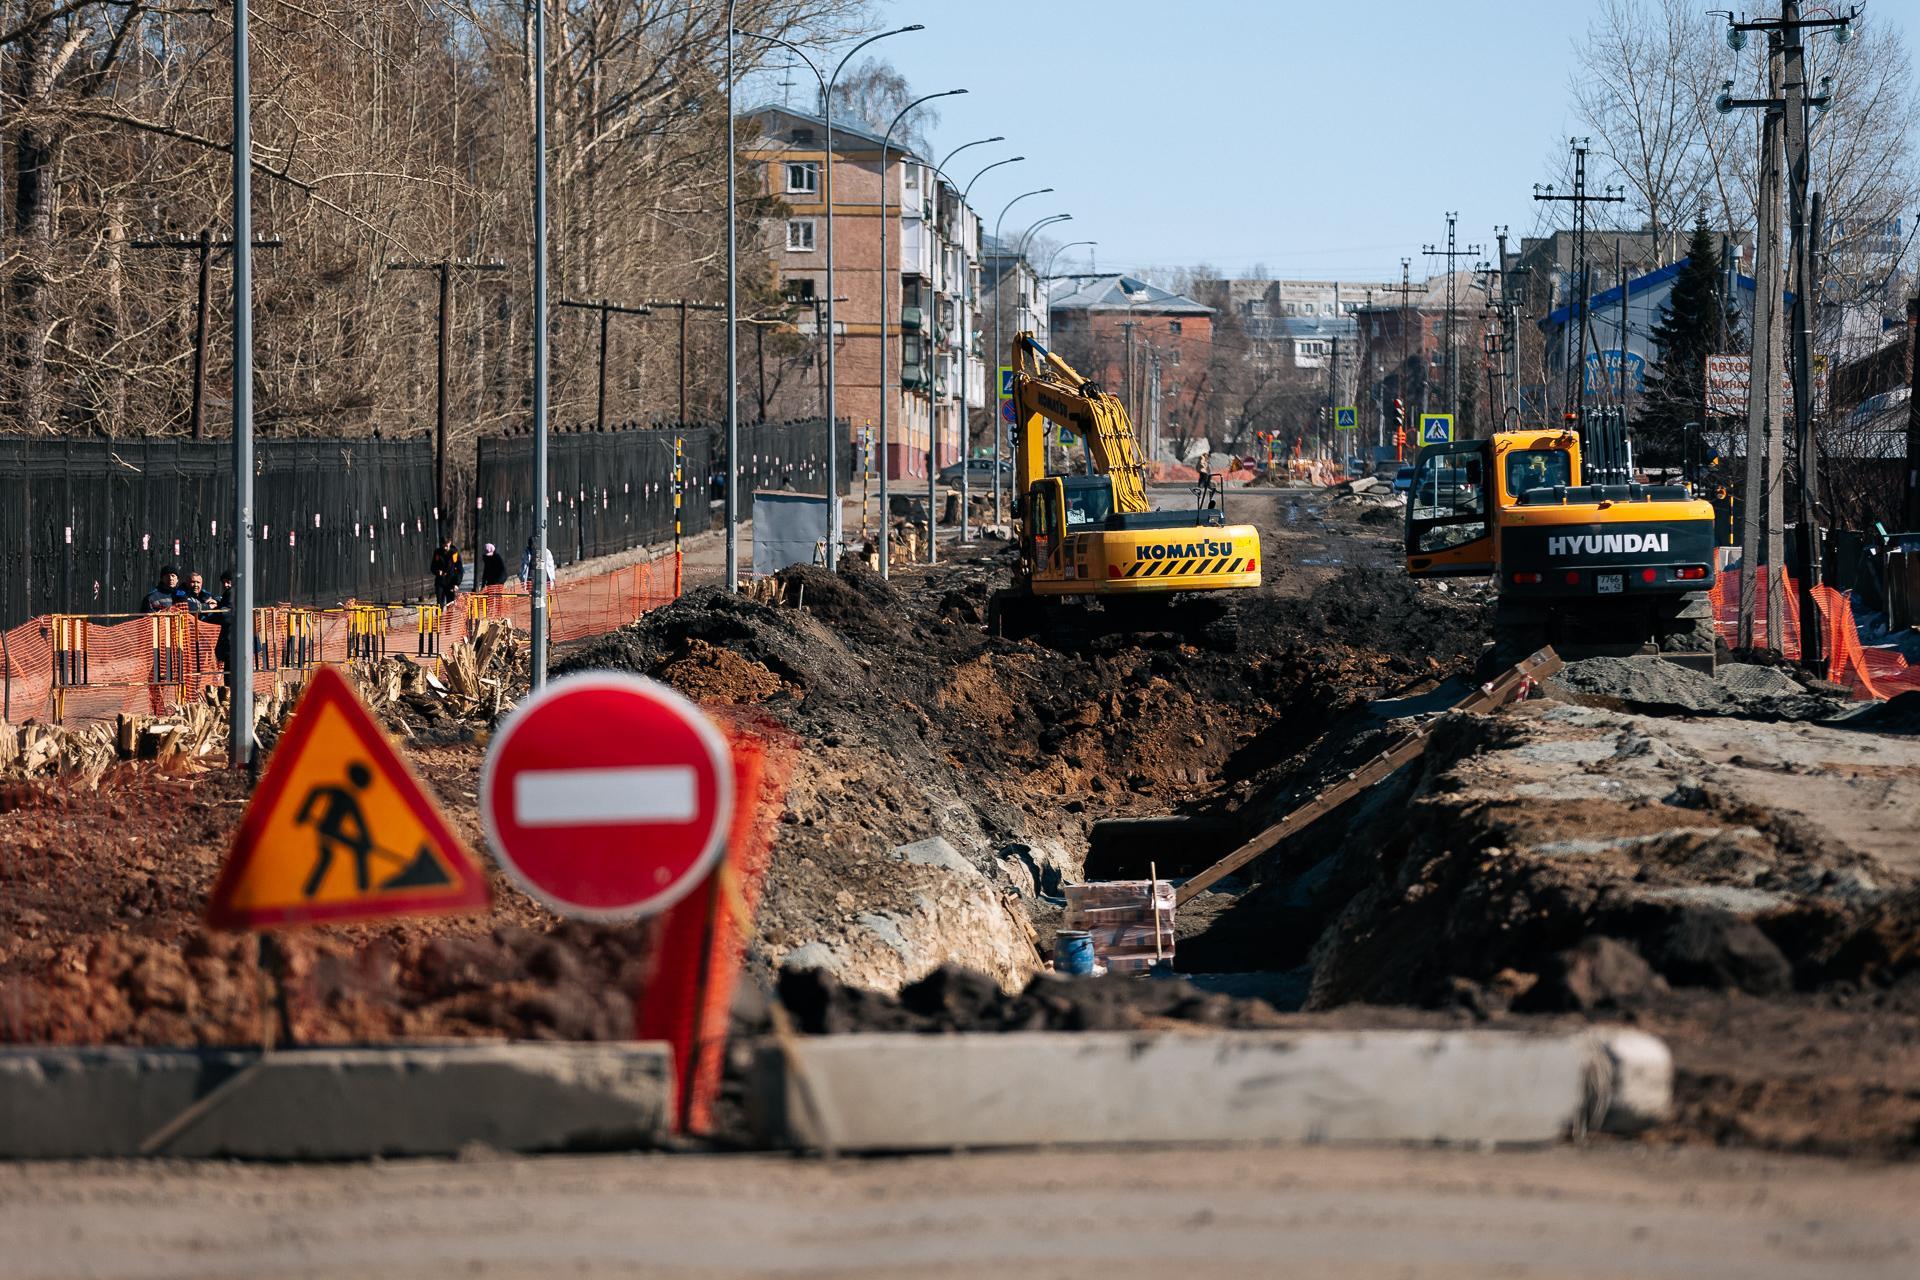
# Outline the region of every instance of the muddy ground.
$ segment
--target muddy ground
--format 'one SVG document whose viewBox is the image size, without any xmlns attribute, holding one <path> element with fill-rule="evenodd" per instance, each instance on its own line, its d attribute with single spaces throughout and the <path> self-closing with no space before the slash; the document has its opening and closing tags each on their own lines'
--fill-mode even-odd
<svg viewBox="0 0 1920 1280">
<path fill-rule="evenodd" d="M 1041 974 L 1064 885 L 1082 878 L 1096 822 L 1176 814 L 1189 824 L 1164 846 L 1161 874 L 1188 874 L 1468 691 L 1487 636 L 1481 589 L 1406 581 L 1389 518 L 1315 494 L 1255 491 L 1229 500 L 1264 537 L 1268 586 L 1236 602 L 1237 636 L 1171 619 L 1146 631 L 1078 625 L 1017 643 L 984 635 L 986 595 L 1005 575 L 1004 548 L 990 542 L 931 571 L 792 571 L 747 597 L 707 589 L 559 658 L 557 670 L 612 666 L 663 679 L 794 755 L 751 962 L 759 988 L 778 984 L 806 1028 L 1003 1026 L 1491 1024 L 1593 1018 L 1634 1022 L 1669 1038 L 1682 1068 L 1683 1114 L 1660 1138 L 1903 1155 L 1920 1146 L 1919 750 L 1910 709 L 1857 718 L 1833 690 L 1776 670 L 1739 667 L 1730 682 L 1580 663 L 1528 703 L 1491 717 L 1448 717 L 1426 758 L 1182 910 L 1177 960 L 1187 982 L 1064 984 Z M 261 1002 L 253 941 L 204 933 L 197 917 L 247 792 L 244 777 L 127 766 L 91 790 L 41 782 L 0 793 L 0 1038 L 14 1041 L 243 1043 L 259 1035 Z M 590 1038 L 626 1035 L 649 958 L 645 930 L 560 923 L 497 878 L 493 916 L 296 934 L 288 988 L 297 1035 L 312 1042 L 455 1034 Z M 482 848 L 474 790 L 489 724 L 447 713 L 425 694 L 385 710 L 465 838 Z"/>
</svg>

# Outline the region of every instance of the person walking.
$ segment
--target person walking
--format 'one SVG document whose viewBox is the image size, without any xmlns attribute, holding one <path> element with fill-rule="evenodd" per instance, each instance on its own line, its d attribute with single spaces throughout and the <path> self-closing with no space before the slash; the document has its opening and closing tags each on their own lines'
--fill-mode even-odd
<svg viewBox="0 0 1920 1280">
<path fill-rule="evenodd" d="M 459 588 L 462 576 L 462 564 L 459 551 L 452 537 L 447 536 L 433 554 L 431 568 L 434 579 L 437 603 L 444 608 L 452 602 Z"/>
<path fill-rule="evenodd" d="M 504 585 L 507 580 L 508 573 L 506 564 L 493 543 L 485 543 L 482 564 L 482 588 Z"/>
<path fill-rule="evenodd" d="M 524 552 L 520 575 L 520 579 L 524 587 L 531 591 L 534 579 L 535 538 L 530 535 Z M 545 551 L 545 570 L 546 584 L 549 591 L 553 588 L 556 578 L 556 565 L 550 545 Z"/>
</svg>

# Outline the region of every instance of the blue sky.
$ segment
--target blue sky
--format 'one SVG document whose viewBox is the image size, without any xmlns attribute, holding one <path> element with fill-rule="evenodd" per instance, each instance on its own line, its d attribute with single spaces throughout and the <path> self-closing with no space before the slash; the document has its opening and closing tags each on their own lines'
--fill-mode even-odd
<svg viewBox="0 0 1920 1280">
<path fill-rule="evenodd" d="M 1034 187 L 1053 186 L 1057 194 L 1025 200 L 1006 221 L 1070 211 L 1076 220 L 1051 229 L 1059 243 L 1093 237 L 1101 268 L 1184 267 L 1203 261 L 1237 275 L 1258 262 L 1279 277 L 1398 278 L 1400 257 L 1412 254 L 1416 279 L 1423 270 L 1422 244 L 1444 245 L 1446 210 L 1460 212 L 1460 244 L 1490 243 L 1493 225 L 1506 222 L 1516 237 L 1536 227 L 1532 184 L 1546 181 L 1574 126 L 1568 87 L 1573 41 L 1584 33 L 1594 5 L 1577 0 L 1346 0 L 1336 3 L 1269 0 L 878 0 L 881 19 L 927 27 L 874 45 L 922 92 L 965 86 L 969 95 L 944 101 L 930 140 L 939 153 L 975 138 L 1004 134 L 1008 143 L 971 150 L 954 167 L 970 177 L 968 160 L 1020 153 L 1028 159 L 983 177 L 973 200 L 992 219 L 1007 198 Z M 1874 20 L 1895 19 L 1896 0 L 1873 0 Z"/>
</svg>

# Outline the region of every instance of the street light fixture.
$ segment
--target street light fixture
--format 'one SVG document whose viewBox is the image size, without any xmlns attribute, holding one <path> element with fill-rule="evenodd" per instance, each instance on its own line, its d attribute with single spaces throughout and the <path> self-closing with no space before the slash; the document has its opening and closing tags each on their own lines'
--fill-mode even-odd
<svg viewBox="0 0 1920 1280">
<path fill-rule="evenodd" d="M 960 399 L 961 479 L 961 513 L 960 536 L 962 542 L 970 541 L 970 469 L 971 433 L 967 413 L 966 394 L 970 347 L 973 334 L 968 326 L 963 323 L 961 337 Z M 960 202 L 963 210 L 967 207 L 973 185 L 988 172 L 1004 165 L 1024 161 L 1025 156 L 1015 156 L 990 163 L 975 173 L 962 190 Z"/>
<path fill-rule="evenodd" d="M 1019 246 L 1016 252 L 1016 260 L 1024 259 L 1034 234 L 1043 227 L 1061 222 L 1074 220 L 1071 213 L 1061 213 L 1038 220 L 1027 229 L 1018 242 Z M 1036 272 L 1036 294 L 1043 280 Z M 1037 308 L 1038 300 L 1037 296 L 1035 302 Z"/>
<path fill-rule="evenodd" d="M 1089 246 L 1097 246 L 1099 242 L 1095 240 L 1084 240 L 1063 245 L 1056 249 L 1049 259 L 1047 271 L 1041 278 L 1047 282 L 1055 278 L 1052 269 L 1062 254 L 1068 249 Z"/>
<path fill-rule="evenodd" d="M 993 517 L 995 525 L 999 523 L 1002 510 L 1002 471 L 1007 435 L 1004 425 L 996 418 L 994 424 L 994 488 Z M 1051 193 L 1055 190 L 1049 187 L 1032 190 L 1013 197 L 1003 208 L 996 220 L 994 236 L 995 242 L 1004 246 L 1001 236 L 1005 216 L 1015 204 L 1032 196 Z M 996 368 L 1001 351 L 1001 303 L 996 295 L 994 310 L 994 335 L 993 354 Z M 997 278 L 995 283 L 997 295 L 1001 281 Z"/>
<path fill-rule="evenodd" d="M 858 43 L 841 58 L 830 77 L 823 74 L 819 66 L 796 45 L 784 39 L 736 29 L 735 34 L 755 38 L 788 50 L 814 73 L 819 84 L 825 132 L 822 193 L 826 211 L 826 405 L 828 443 L 826 477 L 829 512 L 829 527 L 826 554 L 829 571 L 837 569 L 839 510 L 838 456 L 841 439 L 838 434 L 836 353 L 838 332 L 834 306 L 840 299 L 835 288 L 833 91 L 839 75 L 854 55 L 875 42 L 896 35 L 923 30 L 923 24 L 911 24 L 874 35 Z"/>
<path fill-rule="evenodd" d="M 956 306 L 956 321 L 961 331 L 960 391 L 957 398 L 962 494 L 961 540 L 966 541 L 968 492 L 966 463 L 967 433 L 965 394 L 967 328 L 965 317 L 966 260 L 964 238 L 964 213 L 966 193 L 945 171 L 954 156 L 971 147 L 1005 140 L 1003 135 L 962 144 L 954 149 L 937 164 L 931 166 L 933 174 L 961 192 L 961 285 Z M 927 564 L 937 563 L 937 520 L 935 514 L 938 486 L 937 449 L 937 387 L 930 379 L 934 394 L 930 398 L 927 489 L 928 495 L 928 521 Z M 935 216 L 937 224 L 937 188 L 935 194 Z"/>
<path fill-rule="evenodd" d="M 893 133 L 908 114 L 928 101 L 968 93 L 966 89 L 960 88 L 925 95 L 910 102 L 899 111 L 884 134 L 879 171 L 881 189 L 880 212 L 880 356 L 879 379 L 880 403 L 879 441 L 880 520 L 879 570 L 883 580 L 890 575 L 890 526 L 888 476 L 890 464 L 887 454 L 889 442 L 889 397 L 887 361 L 889 343 L 888 320 L 890 295 L 898 282 L 898 272 L 889 270 L 887 263 L 887 228 L 889 204 L 889 154 Z M 930 413 L 929 430 L 931 440 L 932 421 Z"/>
</svg>

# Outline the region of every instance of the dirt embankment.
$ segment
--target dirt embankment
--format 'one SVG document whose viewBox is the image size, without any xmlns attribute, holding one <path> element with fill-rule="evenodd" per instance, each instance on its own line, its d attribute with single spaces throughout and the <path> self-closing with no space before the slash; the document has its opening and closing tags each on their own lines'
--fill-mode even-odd
<svg viewBox="0 0 1920 1280">
<path fill-rule="evenodd" d="M 1470 663 L 1479 635 L 1478 609 L 1373 574 L 1296 599 L 1273 589 L 1243 603 L 1237 650 L 1198 649 L 1173 632 L 1083 637 L 1066 647 L 988 639 L 978 621 L 1005 565 L 982 560 L 880 581 L 854 567 L 837 579 L 816 570 L 790 570 L 762 600 L 705 590 L 564 658 L 560 670 L 602 665 L 649 673 L 726 714 L 769 718 L 790 733 L 799 757 L 787 794 L 754 957 L 762 975 L 789 958 L 852 982 L 891 991 L 950 963 L 974 966 L 1019 991 L 1039 962 L 1029 921 L 1048 917 L 1041 895 L 1078 874 L 1090 824 L 1099 817 L 1225 806 L 1366 698 L 1427 686 Z M 91 788 L 41 782 L 10 787 L 0 808 L 0 1040 L 241 1044 L 259 1036 L 261 985 L 253 940 L 205 934 L 198 917 L 247 795 L 245 778 L 221 772 L 174 775 L 125 765 Z M 492 916 L 290 934 L 288 996 L 297 1035 L 310 1042 L 474 1035 L 586 1038 L 625 1035 L 648 952 L 645 930 L 563 924 L 496 877 Z M 488 720 L 411 684 L 381 710 L 471 848 L 484 849 L 475 793 Z M 1434 641 L 1416 648 L 1354 643 L 1360 631 L 1418 627 Z M 936 837 L 947 842 L 900 855 L 898 847 Z"/>
</svg>

